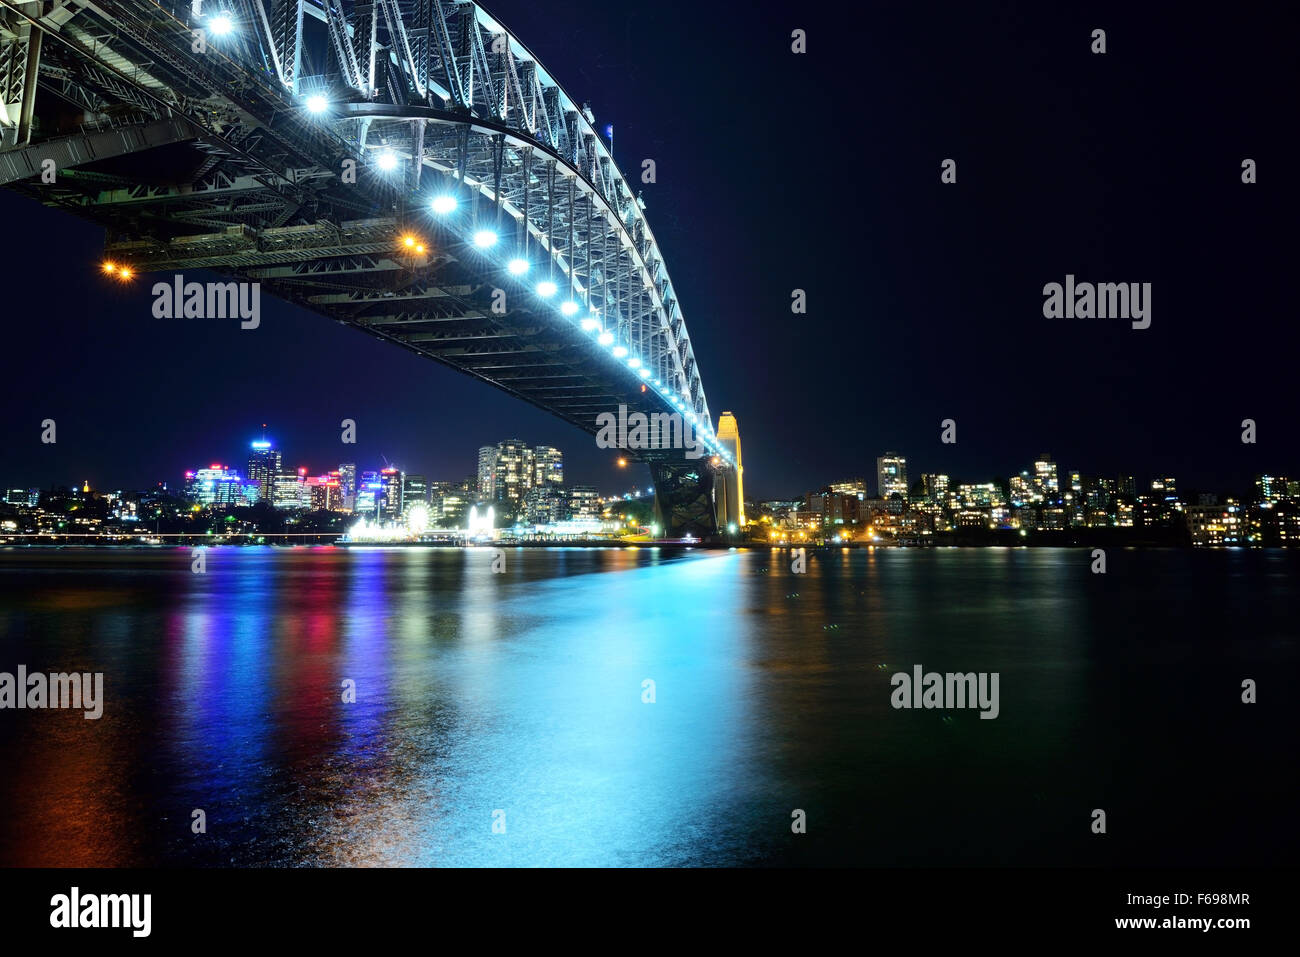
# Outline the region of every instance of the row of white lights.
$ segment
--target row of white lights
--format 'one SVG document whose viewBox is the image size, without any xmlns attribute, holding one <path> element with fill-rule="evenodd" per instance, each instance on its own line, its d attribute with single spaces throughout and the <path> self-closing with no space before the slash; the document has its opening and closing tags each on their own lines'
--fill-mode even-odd
<svg viewBox="0 0 1300 957">
<path fill-rule="evenodd" d="M 669 392 L 657 378 L 650 383 L 651 372 L 637 356 L 630 356 L 626 346 L 616 343 L 614 334 L 604 328 L 597 312 L 593 307 L 591 314 L 580 320 L 581 328 L 588 333 L 596 333 L 599 345 L 609 348 L 614 358 L 626 361 L 626 365 L 650 385 L 666 400 L 685 413 L 685 419 L 693 425 L 697 425 L 697 417 L 694 411 L 686 411 L 688 407 L 682 398 Z M 455 212 L 459 205 L 455 197 L 446 194 L 435 197 L 430 204 L 432 211 L 441 216 L 447 216 Z M 486 249 L 495 246 L 499 238 L 495 230 L 481 229 L 473 233 L 472 240 L 477 248 Z M 709 422 L 704 422 L 699 427 L 715 453 L 729 463 L 733 460 L 725 449 L 720 446 Z M 531 264 L 525 259 L 517 256 L 506 262 L 507 269 L 513 276 L 520 277 L 529 270 Z M 549 278 L 536 284 L 535 291 L 540 298 L 549 299 L 558 292 L 558 285 Z M 580 304 L 571 299 L 560 304 L 560 312 L 567 317 L 573 317 L 581 310 Z M 383 159 L 392 153 L 381 153 L 377 163 L 381 168 L 391 169 L 396 163 L 395 156 L 391 165 L 385 166 Z"/>
<path fill-rule="evenodd" d="M 579 323 L 584 331 L 597 334 L 597 342 L 610 350 L 614 358 L 626 361 L 626 365 L 650 385 L 666 400 L 685 413 L 685 419 L 693 425 L 698 422 L 694 410 L 686 411 L 688 407 L 682 398 L 669 392 L 658 379 L 650 381 L 651 372 L 637 356 L 630 356 L 626 346 L 616 343 L 614 334 L 604 328 L 596 310 L 592 309 L 591 314 L 582 318 Z M 440 216 L 447 216 L 455 212 L 459 205 L 454 197 L 445 194 L 435 197 L 430 204 L 432 211 Z M 481 229 L 473 233 L 472 240 L 477 248 L 486 249 L 495 246 L 499 238 L 495 230 Z M 732 458 L 718 443 L 710 423 L 704 422 L 699 426 L 716 454 L 730 463 Z M 506 268 L 513 276 L 520 277 L 529 270 L 531 264 L 520 256 L 507 261 Z M 558 292 L 558 285 L 550 279 L 545 279 L 536 284 L 535 291 L 540 298 L 549 299 Z M 567 317 L 574 317 L 582 309 L 579 303 L 571 299 L 560 304 L 560 312 Z M 384 169 L 383 157 L 390 154 L 381 153 L 377 163 Z"/>
<path fill-rule="evenodd" d="M 614 335 L 604 328 L 594 308 L 592 314 L 580 320 L 582 330 L 591 333 L 598 333 L 597 340 L 601 346 L 608 347 L 616 359 L 626 359 L 626 366 L 649 384 L 651 373 L 638 357 L 629 355 L 629 350 L 621 344 L 616 344 Z M 229 13 L 222 12 L 208 18 L 208 27 L 216 36 L 226 36 L 234 31 L 234 19 Z M 453 196 L 441 195 L 431 201 L 431 210 L 442 217 L 455 212 L 459 204 Z M 392 172 L 399 166 L 399 158 L 392 150 L 385 149 L 377 154 L 375 164 L 381 171 Z M 498 233 L 489 229 L 479 229 L 472 236 L 475 246 L 486 250 L 498 242 Z M 321 94 L 312 94 L 305 99 L 304 104 L 309 113 L 320 114 L 329 109 L 329 100 Z M 720 457 L 731 464 L 731 457 L 718 443 L 710 422 L 701 424 L 705 438 Z M 664 399 L 684 411 L 688 408 L 681 398 L 666 389 L 659 380 L 654 379 L 652 385 Z M 531 266 L 526 259 L 516 257 L 508 260 L 507 269 L 514 277 L 522 276 Z M 536 284 L 535 291 L 541 297 L 548 300 L 558 292 L 558 286 L 550 278 Z M 567 317 L 573 317 L 581 308 L 576 301 L 570 300 L 561 304 L 560 311 Z M 697 418 L 693 410 L 685 413 L 685 419 L 695 426 Z"/>
</svg>

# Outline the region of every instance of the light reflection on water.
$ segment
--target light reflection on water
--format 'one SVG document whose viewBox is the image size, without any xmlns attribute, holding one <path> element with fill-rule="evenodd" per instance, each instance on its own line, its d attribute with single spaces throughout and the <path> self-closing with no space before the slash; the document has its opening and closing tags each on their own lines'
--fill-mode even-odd
<svg viewBox="0 0 1300 957">
<path fill-rule="evenodd" d="M 506 549 L 507 574 L 492 574 L 490 549 L 225 549 L 210 550 L 206 575 L 190 574 L 188 550 L 0 552 L 0 669 L 104 671 L 108 702 L 99 722 L 68 712 L 0 711 L 6 774 L 0 784 L 0 863 L 28 865 L 667 865 L 791 863 L 1263 863 L 1286 854 L 1281 794 L 1294 719 L 1270 709 L 1243 710 L 1233 689 L 1247 672 L 1295 678 L 1295 557 L 1276 553 L 1112 552 L 1108 576 L 1090 576 L 1086 551 L 1042 549 L 811 551 L 807 575 L 791 575 L 785 552 Z M 1001 717 L 891 709 L 889 676 L 917 664 L 939 671 L 999 671 Z M 1099 846 L 1086 829 L 1089 809 L 1108 804 L 1142 825 Z M 1251 764 L 1262 789 L 1245 794 L 1203 761 L 1207 749 Z M 1187 838 L 1207 806 L 1230 812 L 1226 835 Z M 808 834 L 790 834 L 792 809 L 808 812 Z M 206 811 L 208 834 L 190 833 L 192 809 Z M 642 703 L 643 680 L 655 681 L 656 703 Z M 356 703 L 342 703 L 344 680 L 355 681 Z M 492 833 L 495 810 L 505 811 L 505 834 Z"/>
</svg>

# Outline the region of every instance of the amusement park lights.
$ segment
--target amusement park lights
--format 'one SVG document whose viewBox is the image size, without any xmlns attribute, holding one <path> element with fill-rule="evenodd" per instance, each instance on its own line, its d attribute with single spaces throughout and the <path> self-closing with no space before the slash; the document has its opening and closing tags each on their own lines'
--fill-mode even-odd
<svg viewBox="0 0 1300 957">
<path fill-rule="evenodd" d="M 459 205 L 455 197 L 443 195 L 433 199 L 431 203 L 431 207 L 434 212 L 442 215 L 446 215 L 455 211 Z"/>
</svg>

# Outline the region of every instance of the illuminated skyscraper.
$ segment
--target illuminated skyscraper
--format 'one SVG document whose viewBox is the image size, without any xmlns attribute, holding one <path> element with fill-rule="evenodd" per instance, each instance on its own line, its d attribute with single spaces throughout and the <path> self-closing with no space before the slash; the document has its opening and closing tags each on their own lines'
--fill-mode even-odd
<svg viewBox="0 0 1300 957">
<path fill-rule="evenodd" d="M 402 488 L 403 513 L 416 503 L 428 503 L 428 485 L 424 475 L 406 473 L 403 477 Z"/>
<path fill-rule="evenodd" d="M 274 496 L 274 486 L 281 469 L 281 452 L 274 448 L 268 439 L 252 441 L 247 473 L 249 482 L 258 485 L 260 497 L 264 500 L 271 501 Z"/>
<path fill-rule="evenodd" d="M 495 499 L 494 481 L 497 450 L 497 446 L 483 446 L 478 450 L 477 495 L 484 501 L 491 501 Z"/>
<path fill-rule="evenodd" d="M 522 504 L 524 496 L 531 485 L 534 457 L 531 449 L 519 439 L 509 439 L 498 443 L 493 471 L 493 502 L 508 502 L 516 506 Z"/>
<path fill-rule="evenodd" d="M 1043 453 L 1034 461 L 1034 483 L 1036 490 L 1043 500 L 1049 502 L 1059 501 L 1060 493 L 1056 462 L 1055 464 L 1048 453 Z"/>
<path fill-rule="evenodd" d="M 533 469 L 532 488 L 548 488 L 563 486 L 563 459 L 562 454 L 558 449 L 548 446 L 537 446 L 533 451 Z"/>
<path fill-rule="evenodd" d="M 345 512 L 355 510 L 357 475 L 355 463 L 345 463 L 340 465 L 339 470 L 340 493 L 342 501 L 342 507 Z"/>
<path fill-rule="evenodd" d="M 1037 486 L 1035 478 L 1026 471 L 1022 471 L 1019 475 L 1011 476 L 1009 482 L 1010 501 L 1016 505 L 1020 505 L 1040 502 L 1044 499 Z"/>
<path fill-rule="evenodd" d="M 946 503 L 951 478 L 945 474 L 928 473 L 922 475 L 922 483 L 923 491 L 926 501 L 936 504 L 942 504 Z"/>
<path fill-rule="evenodd" d="M 905 458 L 894 452 L 888 452 L 877 459 L 878 496 L 883 499 L 887 499 L 896 494 L 900 495 L 903 499 L 907 498 L 909 488 Z"/>
<path fill-rule="evenodd" d="M 306 483 L 306 468 L 300 468 L 295 471 L 285 471 L 278 474 L 274 481 L 272 493 L 272 503 L 276 508 L 295 509 L 311 507 L 310 491 Z"/>
<path fill-rule="evenodd" d="M 379 512 L 382 519 L 398 519 L 403 513 L 403 473 L 395 467 L 390 467 L 382 470 L 379 477 L 380 483 L 378 498 Z"/>
<path fill-rule="evenodd" d="M 1291 486 L 1296 484 L 1284 476 L 1258 475 L 1255 482 L 1257 498 L 1259 502 L 1277 503 L 1291 496 Z"/>
<path fill-rule="evenodd" d="M 743 469 L 741 447 L 737 421 L 732 412 L 724 411 L 718 419 L 717 436 L 720 444 L 730 454 L 735 466 L 726 470 L 723 485 L 725 501 L 722 511 L 727 525 L 736 525 L 738 529 L 746 524 L 743 497 Z"/>
<path fill-rule="evenodd" d="M 368 517 L 376 517 L 377 505 L 381 488 L 379 472 L 368 470 L 362 472 L 357 485 L 356 498 L 354 509 L 355 513 Z"/>
<path fill-rule="evenodd" d="M 307 477 L 305 481 L 311 509 L 316 510 L 342 511 L 341 485 L 338 471 L 324 475 Z"/>
<path fill-rule="evenodd" d="M 215 462 L 209 468 L 187 471 L 184 494 L 186 498 L 201 505 L 243 504 L 243 480 L 237 470 L 228 468 Z"/>
</svg>

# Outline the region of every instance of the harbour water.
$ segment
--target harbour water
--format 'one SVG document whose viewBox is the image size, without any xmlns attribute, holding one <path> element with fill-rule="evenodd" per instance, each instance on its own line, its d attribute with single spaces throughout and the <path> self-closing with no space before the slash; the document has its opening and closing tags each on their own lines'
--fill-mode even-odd
<svg viewBox="0 0 1300 957">
<path fill-rule="evenodd" d="M 1092 575 L 1087 549 L 899 549 L 810 551 L 806 574 L 792 574 L 787 553 L 767 550 L 504 549 L 505 572 L 493 573 L 491 548 L 246 548 L 209 549 L 204 574 L 193 574 L 189 549 L 0 550 L 0 672 L 103 672 L 105 701 L 98 721 L 73 710 L 0 710 L 0 864 L 33 866 L 636 865 L 1257 865 L 1294 861 L 1295 714 L 1300 554 L 1268 551 L 1110 551 L 1106 575 Z M 919 665 L 927 671 L 998 673 L 999 716 L 983 721 L 977 709 L 894 709 L 890 676 Z M 1242 703 L 1242 680 L 1257 681 L 1258 703 Z M 1106 811 L 1106 834 L 1092 833 L 1093 810 Z M 207 833 L 193 833 L 194 810 L 204 811 Z M 791 831 L 796 810 L 806 818 L 806 834 Z"/>
</svg>

